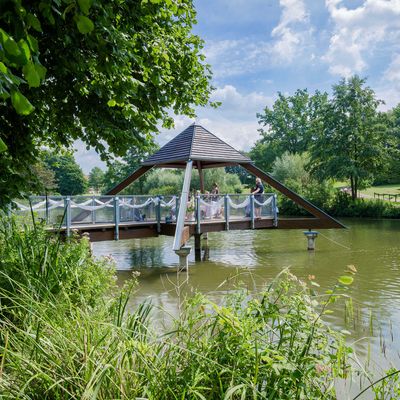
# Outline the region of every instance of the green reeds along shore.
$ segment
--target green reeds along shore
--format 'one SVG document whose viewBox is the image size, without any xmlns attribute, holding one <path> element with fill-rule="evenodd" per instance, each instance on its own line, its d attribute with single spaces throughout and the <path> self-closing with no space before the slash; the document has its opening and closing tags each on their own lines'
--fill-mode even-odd
<svg viewBox="0 0 400 400">
<path fill-rule="evenodd" d="M 353 281 L 350 274 L 341 277 L 334 290 L 319 296 L 312 288 L 289 273 L 282 274 L 257 294 L 239 286 L 224 297 L 219 305 L 199 293 L 184 301 L 180 314 L 169 329 L 161 332 L 151 321 L 151 305 L 145 304 L 133 310 L 127 309 L 129 296 L 134 295 L 134 281 L 122 290 L 115 287 L 115 272 L 110 259 L 93 260 L 87 239 L 73 238 L 66 242 L 55 236 L 49 237 L 41 225 L 29 226 L 16 225 L 12 219 L 3 218 L 0 223 L 0 399 L 9 399 L 271 399 L 335 399 L 335 378 L 346 378 L 351 372 L 349 358 L 353 352 L 345 343 L 342 334 L 334 331 L 323 322 L 323 316 L 330 304 L 340 296 L 339 292 Z"/>
</svg>

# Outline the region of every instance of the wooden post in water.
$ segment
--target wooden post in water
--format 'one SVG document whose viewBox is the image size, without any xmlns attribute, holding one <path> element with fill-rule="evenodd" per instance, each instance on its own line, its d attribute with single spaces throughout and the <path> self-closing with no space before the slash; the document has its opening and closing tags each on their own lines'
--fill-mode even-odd
<svg viewBox="0 0 400 400">
<path fill-rule="evenodd" d="M 195 255 L 195 260 L 197 261 L 201 261 L 201 236 L 203 235 L 195 233 L 197 234 L 194 235 Z"/>
</svg>

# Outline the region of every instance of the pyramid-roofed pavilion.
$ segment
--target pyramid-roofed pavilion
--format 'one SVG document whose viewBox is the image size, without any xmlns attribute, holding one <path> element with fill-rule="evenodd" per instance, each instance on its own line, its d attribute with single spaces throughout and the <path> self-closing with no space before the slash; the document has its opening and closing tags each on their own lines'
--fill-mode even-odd
<svg viewBox="0 0 400 400">
<path fill-rule="evenodd" d="M 192 124 L 165 145 L 158 151 L 143 162 L 142 166 L 149 166 L 185 168 L 187 160 L 194 161 L 194 168 L 209 168 L 213 167 L 235 165 L 239 163 L 253 163 L 250 159 L 239 152 L 222 140 L 200 125 Z"/>
<path fill-rule="evenodd" d="M 197 124 L 192 124 L 143 162 L 141 166 L 123 181 L 108 192 L 107 195 L 113 195 L 117 194 L 152 168 L 185 168 L 185 175 L 182 193 L 182 213 L 186 213 L 186 201 L 183 200 L 188 193 L 191 177 L 192 168 L 198 169 L 200 178 L 200 191 L 204 193 L 204 182 L 203 169 L 230 166 L 240 166 L 252 174 L 259 177 L 265 182 L 306 210 L 316 218 L 297 220 L 293 219 L 285 224 L 283 220 L 279 227 L 288 228 L 318 227 L 327 228 L 344 228 L 341 223 L 313 204 L 278 181 L 272 176 L 256 167 L 253 161 L 213 134 L 203 127 Z"/>
</svg>

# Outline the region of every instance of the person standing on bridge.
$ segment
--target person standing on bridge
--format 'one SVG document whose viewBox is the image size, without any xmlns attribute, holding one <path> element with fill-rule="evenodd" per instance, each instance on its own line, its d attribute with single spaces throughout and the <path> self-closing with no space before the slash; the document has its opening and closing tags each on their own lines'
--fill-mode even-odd
<svg viewBox="0 0 400 400">
<path fill-rule="evenodd" d="M 259 203 L 263 203 L 264 199 L 263 192 L 264 194 L 264 187 L 260 178 L 256 177 L 256 185 L 254 191 L 251 193 L 254 195 L 254 199 Z M 257 219 L 261 218 L 261 208 L 262 206 L 258 204 L 255 204 L 255 216 Z"/>
</svg>

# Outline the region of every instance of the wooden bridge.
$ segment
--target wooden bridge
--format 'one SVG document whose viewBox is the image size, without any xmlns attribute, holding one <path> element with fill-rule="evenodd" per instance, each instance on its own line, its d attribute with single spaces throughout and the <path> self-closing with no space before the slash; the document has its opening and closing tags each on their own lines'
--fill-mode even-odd
<svg viewBox="0 0 400 400">
<path fill-rule="evenodd" d="M 345 228 L 341 223 L 254 165 L 253 161 L 242 154 L 201 126 L 193 124 L 169 142 L 157 152 L 143 162 L 142 166 L 106 194 L 99 196 L 49 197 L 31 197 L 31 204 L 19 204 L 20 213 L 33 211 L 48 223 L 50 230 L 60 231 L 69 236 L 73 229 L 80 233 L 87 233 L 91 241 L 131 239 L 166 235 L 174 236 L 173 250 L 181 257 L 188 249 L 185 245 L 191 236 L 195 236 L 195 250 L 200 249 L 201 234 L 210 232 L 253 229 L 310 229 Z M 278 216 L 277 199 L 275 194 L 265 194 L 256 198 L 252 195 L 244 195 L 230 194 L 214 196 L 205 195 L 203 169 L 226 166 L 240 166 L 309 212 L 311 218 L 283 218 Z M 178 168 L 185 169 L 182 191 L 179 196 L 127 196 L 118 194 L 152 168 Z M 194 196 L 189 195 L 192 169 L 197 169 L 200 177 L 200 195 Z"/>
</svg>

